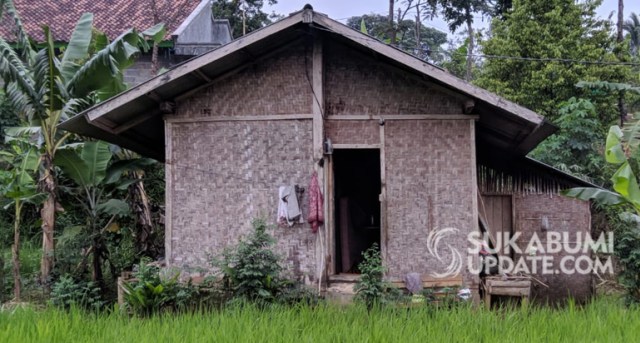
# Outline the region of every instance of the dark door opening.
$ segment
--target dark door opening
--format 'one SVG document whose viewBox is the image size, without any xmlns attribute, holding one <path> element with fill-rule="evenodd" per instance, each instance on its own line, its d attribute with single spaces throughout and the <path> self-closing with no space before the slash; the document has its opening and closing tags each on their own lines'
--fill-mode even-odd
<svg viewBox="0 0 640 343">
<path fill-rule="evenodd" d="M 381 191 L 380 155 L 379 149 L 340 149 L 333 152 L 335 209 L 336 273 L 359 273 L 358 266 L 362 260 L 362 253 L 375 243 L 380 247 L 380 208 L 379 195 Z"/>
</svg>

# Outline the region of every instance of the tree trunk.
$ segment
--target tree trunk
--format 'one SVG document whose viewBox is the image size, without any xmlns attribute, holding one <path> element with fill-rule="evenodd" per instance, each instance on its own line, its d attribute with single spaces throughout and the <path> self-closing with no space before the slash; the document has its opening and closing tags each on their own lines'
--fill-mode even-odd
<svg viewBox="0 0 640 343">
<path fill-rule="evenodd" d="M 617 42 L 622 43 L 624 39 L 623 31 L 624 17 L 624 0 L 618 0 L 618 11 L 617 34 Z M 618 107 L 620 122 L 620 126 L 622 127 L 626 119 L 626 108 L 624 98 L 624 92 L 620 92 L 618 99 Z M 618 58 L 622 60 L 624 54 L 620 46 Z"/>
<path fill-rule="evenodd" d="M 20 248 L 20 229 L 21 209 L 22 205 L 20 201 L 18 200 L 14 202 L 15 207 L 14 230 L 14 242 L 12 248 L 12 261 L 13 267 L 14 289 L 14 301 L 20 302 L 21 296 L 21 287 L 20 264 L 19 256 Z"/>
<path fill-rule="evenodd" d="M 395 45 L 396 43 L 396 32 L 394 24 L 394 15 L 395 17 L 394 8 L 394 0 L 389 0 L 389 10 L 388 21 L 389 29 L 388 33 L 391 45 Z"/>
<path fill-rule="evenodd" d="M 624 0 L 618 0 L 618 6 L 617 37 L 617 41 L 621 43 L 624 39 L 623 33 L 624 33 L 623 29 L 624 19 Z"/>
<path fill-rule="evenodd" d="M 93 237 L 93 250 L 92 273 L 92 281 L 96 282 L 97 286 L 101 289 L 104 289 L 103 284 L 102 264 L 101 260 L 102 252 L 101 242 L 99 237 Z M 99 236 L 99 233 L 95 234 Z"/>
<path fill-rule="evenodd" d="M 130 205 L 135 216 L 136 220 L 135 243 L 137 252 L 141 255 L 155 258 L 155 250 L 152 245 L 151 238 L 153 231 L 153 224 L 151 216 L 151 209 L 149 200 L 145 190 L 143 181 L 144 177 L 144 171 L 134 171 L 130 175 L 139 181 L 133 184 L 129 187 L 130 201 Z"/>
<path fill-rule="evenodd" d="M 40 191 L 48 195 L 41 209 L 42 228 L 43 236 L 40 280 L 47 290 L 48 288 L 50 274 L 53 268 L 54 262 L 54 232 L 56 205 L 56 184 L 54 174 L 53 158 L 50 153 L 45 152 L 42 157 L 42 165 L 41 178 L 39 182 Z"/>
<path fill-rule="evenodd" d="M 469 38 L 468 46 L 466 66 L 466 70 L 465 79 L 466 81 L 470 82 L 472 78 L 473 57 L 474 45 L 474 32 L 472 23 L 469 19 L 467 22 L 468 40 Z"/>
</svg>

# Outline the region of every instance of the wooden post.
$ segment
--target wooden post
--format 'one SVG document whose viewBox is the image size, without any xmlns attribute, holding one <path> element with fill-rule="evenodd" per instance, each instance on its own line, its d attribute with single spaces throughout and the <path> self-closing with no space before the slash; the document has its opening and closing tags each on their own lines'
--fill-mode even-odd
<svg viewBox="0 0 640 343">
<path fill-rule="evenodd" d="M 324 107 L 323 76 L 323 48 L 321 39 L 317 38 L 314 42 L 312 62 L 312 95 L 313 131 L 313 152 L 316 162 L 323 157 L 323 149 L 324 131 L 323 127 Z"/>
<path fill-rule="evenodd" d="M 469 120 L 470 130 L 471 168 L 472 178 L 471 176 L 472 188 L 472 230 L 476 232 L 480 232 L 479 221 L 478 198 L 481 196 L 478 189 L 477 172 L 476 143 L 475 134 L 475 119 Z M 471 289 L 472 301 L 475 304 L 479 304 L 480 300 L 479 288 L 480 286 L 480 280 L 479 275 L 471 275 L 471 284 L 466 286 Z M 473 258 L 473 263 L 478 264 L 478 258 L 477 254 Z"/>
<path fill-rule="evenodd" d="M 311 84 L 312 96 L 313 132 L 313 150 L 314 168 L 318 169 L 318 164 L 324 157 L 324 151 L 323 147 L 324 137 L 324 102 L 323 79 L 324 72 L 323 63 L 323 46 L 321 37 L 316 37 L 314 41 L 312 55 L 312 86 Z M 327 230 L 328 210 L 329 212 L 328 204 L 327 189 L 325 180 L 326 170 L 318 171 L 318 180 L 320 188 L 324 190 L 325 200 L 323 206 L 325 222 L 319 229 L 316 238 L 320 240 L 319 255 L 321 258 L 321 264 L 322 275 L 319 275 L 319 289 L 323 283 L 326 287 L 327 274 L 328 270 L 327 265 L 328 255 L 330 259 L 329 247 L 331 246 Z M 322 165 L 327 168 L 326 164 Z"/>
<path fill-rule="evenodd" d="M 172 129 L 173 123 L 168 120 L 168 118 L 165 118 L 165 262 L 167 266 L 171 266 L 172 250 L 172 210 L 173 184 L 172 180 L 174 167 L 173 166 L 174 163 L 172 151 Z"/>
<path fill-rule="evenodd" d="M 385 150 L 385 124 L 384 119 L 380 119 L 379 131 L 380 137 L 380 174 L 381 182 L 380 205 L 380 211 L 381 215 L 380 222 L 381 235 L 380 239 L 381 241 L 380 248 L 383 264 L 388 260 L 387 255 L 388 234 L 387 217 L 387 206 L 386 183 L 386 173 Z"/>
</svg>

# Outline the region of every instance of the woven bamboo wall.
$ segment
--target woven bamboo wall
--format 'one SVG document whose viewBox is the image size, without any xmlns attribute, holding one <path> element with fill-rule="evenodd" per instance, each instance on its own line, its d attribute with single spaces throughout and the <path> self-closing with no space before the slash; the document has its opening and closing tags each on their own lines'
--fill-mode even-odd
<svg viewBox="0 0 640 343">
<path fill-rule="evenodd" d="M 204 121 L 194 123 L 172 122 L 169 141 L 171 154 L 171 208 L 170 264 L 189 270 L 207 266 L 208 255 L 214 255 L 249 231 L 251 218 L 262 215 L 273 222 L 276 215 L 278 185 L 297 184 L 306 187 L 315 164 L 312 157 L 312 120 L 232 121 Z M 473 131 L 469 120 L 388 120 L 385 127 L 386 170 L 389 200 L 388 266 L 392 277 L 401 277 L 408 272 L 431 273 L 445 268 L 426 252 L 427 233 L 436 228 L 455 227 L 462 231 L 448 243 L 466 253 L 466 233 L 475 227 L 472 210 L 475 173 L 473 166 Z M 460 114 L 459 100 L 434 90 L 422 83 L 397 71 L 378 66 L 379 62 L 335 46 L 325 49 L 325 114 Z M 287 50 L 204 90 L 178 105 L 176 119 L 244 115 L 304 114 L 312 112 L 312 94 L 304 71 L 310 68 L 309 52 L 301 47 Z M 301 278 L 314 279 L 316 259 L 316 240 L 307 224 L 288 229 L 276 228 L 275 235 L 279 242 L 278 250 L 286 259 L 289 272 Z M 380 144 L 380 128 L 377 121 L 325 120 L 326 136 L 338 144 Z M 440 249 L 441 256 L 448 257 L 448 250 Z"/>
<path fill-rule="evenodd" d="M 401 277 L 410 272 L 417 272 L 427 276 L 433 272 L 444 272 L 452 256 L 448 245 L 460 253 L 466 266 L 467 256 L 467 234 L 476 228 L 473 207 L 474 185 L 473 151 L 471 121 L 454 121 L 431 120 L 429 121 L 389 121 L 385 126 L 385 137 L 388 210 L 387 264 L 390 276 Z M 457 234 L 447 237 L 437 249 L 443 258 L 443 262 L 439 261 L 427 251 L 427 237 L 434 229 L 455 228 L 459 230 Z M 471 278 L 466 272 L 466 267 L 462 269 L 466 281 L 470 282 Z"/>
<path fill-rule="evenodd" d="M 311 144 L 312 124 L 311 120 L 283 120 L 285 121 L 223 122 L 191 123 L 173 124 L 173 153 L 176 158 L 172 161 L 173 174 L 172 249 L 171 264 L 182 268 L 208 267 L 208 255 L 220 253 L 224 247 L 234 243 L 251 229 L 250 222 L 253 218 L 262 216 L 272 223 L 276 219 L 278 186 L 296 184 L 307 187 L 313 166 Z M 278 241 L 278 251 L 286 260 L 289 271 L 299 277 L 308 276 L 313 279 L 315 260 L 315 240 L 307 223 L 288 228 L 277 228 L 272 232 Z M 306 196 L 302 201 L 304 213 L 308 213 Z"/>
<path fill-rule="evenodd" d="M 544 246 L 546 242 L 546 233 L 543 229 L 543 217 L 548 221 L 548 231 L 567 232 L 570 238 L 569 247 L 575 247 L 577 232 L 581 233 L 583 237 L 591 232 L 590 225 L 591 219 L 589 202 L 567 198 L 559 195 L 539 194 L 520 194 L 515 196 L 515 230 L 523 234 L 517 243 L 520 248 L 524 251 L 534 233 L 540 237 Z M 561 274 L 551 275 L 536 275 L 536 278 L 545 283 L 549 288 L 536 284 L 532 293 L 533 297 L 540 302 L 548 302 L 552 303 L 566 301 L 569 296 L 579 302 L 587 300 L 592 295 L 591 281 L 592 275 L 581 275 L 576 273 L 572 275 Z M 553 269 L 559 269 L 560 258 L 570 254 L 564 253 L 548 254 L 537 253 L 537 256 L 552 255 L 554 259 Z M 577 258 L 582 252 L 571 255 Z M 571 269 L 573 264 L 567 264 Z M 531 268 L 531 262 L 527 265 Z"/>
<path fill-rule="evenodd" d="M 325 135 L 332 140 L 332 144 L 380 144 L 380 131 L 378 122 L 374 120 L 365 120 L 354 121 L 348 120 L 327 120 L 325 123 Z"/>
<path fill-rule="evenodd" d="M 330 115 L 349 114 L 369 114 L 373 115 L 398 114 L 460 114 L 462 110 L 460 102 L 454 98 L 430 87 L 425 83 L 397 70 L 385 65 L 380 61 L 365 55 L 349 49 L 338 43 L 325 44 L 326 69 L 325 84 L 326 114 Z"/>
<path fill-rule="evenodd" d="M 310 52 L 305 50 L 303 46 L 295 46 L 264 60 L 230 77 L 223 79 L 209 87 L 202 90 L 177 108 L 176 118 L 187 118 L 215 116 L 252 115 L 305 114 L 311 113 L 312 101 L 311 85 L 305 76 L 305 68 L 310 69 Z"/>
</svg>

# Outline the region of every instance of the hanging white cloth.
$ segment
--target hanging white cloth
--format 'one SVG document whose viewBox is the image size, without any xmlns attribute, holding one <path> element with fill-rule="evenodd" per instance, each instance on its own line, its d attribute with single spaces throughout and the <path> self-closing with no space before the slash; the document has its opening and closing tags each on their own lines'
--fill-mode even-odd
<svg viewBox="0 0 640 343">
<path fill-rule="evenodd" d="M 277 219 L 278 225 L 292 227 L 295 223 L 304 223 L 303 218 L 296 194 L 295 186 L 280 186 L 279 189 L 278 208 Z"/>
</svg>

